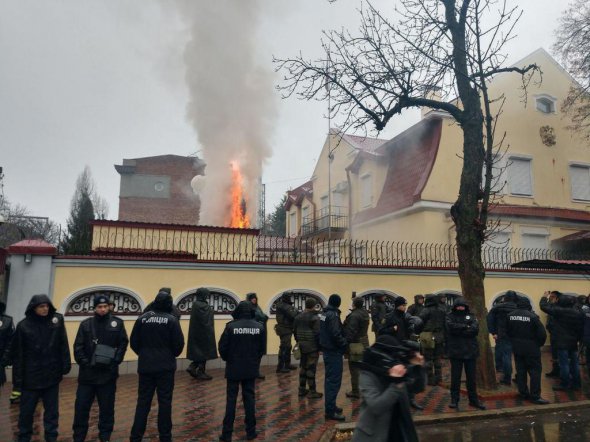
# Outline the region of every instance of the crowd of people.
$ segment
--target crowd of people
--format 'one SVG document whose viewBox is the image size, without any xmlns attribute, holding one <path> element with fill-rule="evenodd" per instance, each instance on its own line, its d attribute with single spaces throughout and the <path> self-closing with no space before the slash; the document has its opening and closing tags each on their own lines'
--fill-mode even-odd
<svg viewBox="0 0 590 442">
<path fill-rule="evenodd" d="M 414 397 L 426 384 L 441 385 L 443 359 L 448 358 L 450 365 L 450 408 L 459 409 L 461 375 L 465 372 L 469 405 L 482 410 L 486 408 L 478 396 L 475 374 L 479 348 L 479 325 L 465 298 L 459 297 L 449 304 L 443 295 L 415 295 L 413 305 L 408 308 L 406 299 L 398 295 L 390 304 L 383 295 L 377 295 L 369 311 L 364 308 L 364 298 L 353 298 L 351 311 L 342 322 L 341 315 L 341 296 L 332 294 L 323 310 L 314 297 L 306 298 L 303 312 L 296 311 L 290 293 L 284 293 L 276 304 L 276 323 L 274 330 L 280 340 L 276 373 L 281 377 L 299 368 L 299 397 L 314 400 L 324 399 L 325 420 L 345 421 L 345 417 L 336 400 L 341 387 L 345 358 L 348 362 L 351 388 L 345 394 L 349 399 L 361 399 L 361 412 L 353 437 L 354 441 L 417 440 L 409 408 L 422 409 Z M 72 434 L 75 442 L 86 440 L 91 406 L 96 398 L 99 410 L 98 430 L 100 442 L 109 441 L 114 427 L 114 410 L 118 370 L 129 345 L 138 356 L 138 390 L 136 410 L 130 436 L 131 442 L 142 441 L 155 392 L 158 400 L 158 433 L 161 441 L 172 441 L 172 401 L 177 361 L 185 346 L 178 308 L 174 306 L 170 288 L 162 288 L 135 323 L 129 339 L 122 320 L 111 313 L 113 305 L 106 296 L 99 294 L 93 298 L 94 315 L 81 322 L 73 346 L 73 356 L 79 368 Z M 541 395 L 541 349 L 549 332 L 553 367 L 545 376 L 559 378 L 554 390 L 580 390 L 579 351 L 582 346 L 590 362 L 590 296 L 581 298 L 554 291 L 544 293 L 539 308 L 547 314 L 547 327 L 543 325 L 526 297 L 508 290 L 494 305 L 487 316 L 488 330 L 495 341 L 495 365 L 503 384 L 512 385 L 513 359 L 519 396 L 537 404 L 549 403 Z M 12 365 L 13 396 L 20 394 L 18 441 L 31 441 L 34 413 L 38 402 L 43 401 L 45 441 L 56 441 L 58 434 L 60 380 L 71 370 L 71 355 L 63 316 L 57 312 L 48 296 L 42 294 L 31 297 L 24 318 L 16 327 L 0 302 L 0 353 L 2 357 L 0 385 L 6 381 L 4 366 Z M 200 382 L 213 379 L 206 371 L 207 361 L 220 357 L 225 361 L 226 407 L 219 441 L 232 441 L 237 395 L 242 388 L 247 441 L 257 439 L 255 381 L 266 379 L 260 370 L 261 361 L 267 350 L 267 316 L 258 304 L 257 293 L 250 293 L 237 305 L 218 342 L 215 337 L 214 313 L 208 302 L 211 293 L 205 288 L 199 288 L 192 306 L 187 343 L 188 373 Z M 320 352 L 323 356 L 325 371 L 323 393 L 317 390 L 316 374 Z M 371 323 L 376 342 L 369 347 L 368 331 Z M 292 357 L 300 361 L 298 367 L 292 364 Z"/>
</svg>

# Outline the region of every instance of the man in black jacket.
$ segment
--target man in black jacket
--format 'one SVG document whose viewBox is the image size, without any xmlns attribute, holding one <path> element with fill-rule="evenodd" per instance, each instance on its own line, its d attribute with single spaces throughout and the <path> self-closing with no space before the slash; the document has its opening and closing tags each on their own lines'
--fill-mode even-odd
<svg viewBox="0 0 590 442">
<path fill-rule="evenodd" d="M 501 368 L 503 375 L 501 383 L 507 385 L 511 385 L 512 367 L 512 354 L 511 341 L 507 334 L 507 330 L 508 314 L 516 309 L 517 294 L 513 290 L 508 290 L 505 294 L 500 302 L 493 306 L 487 316 L 488 331 L 494 337 L 498 364 Z"/>
<path fill-rule="evenodd" d="M 63 316 L 57 313 L 48 296 L 44 294 L 32 296 L 25 313 L 25 317 L 17 326 L 15 335 L 11 345 L 11 357 L 13 365 L 13 380 L 16 389 L 22 392 L 18 427 L 19 431 L 18 442 L 30 441 L 32 436 L 34 411 L 39 400 L 43 400 L 45 440 L 49 442 L 57 441 L 58 433 L 59 407 L 59 384 L 65 374 L 69 373 L 71 366 L 70 351 Z"/>
<path fill-rule="evenodd" d="M 276 306 L 276 323 L 275 330 L 280 339 L 280 344 L 278 358 L 278 365 L 276 371 L 278 373 L 289 373 L 289 370 L 294 370 L 298 367 L 291 365 L 292 338 L 293 332 L 293 326 L 294 320 L 298 313 L 293 304 L 290 293 L 284 293 L 280 299 Z"/>
<path fill-rule="evenodd" d="M 554 390 L 579 390 L 581 386 L 578 357 L 578 343 L 581 339 L 583 332 L 583 326 L 584 316 L 582 312 L 576 305 L 576 298 L 573 296 L 562 294 L 558 297 L 557 303 L 552 304 L 548 302 L 549 292 L 545 292 L 540 301 L 540 309 L 552 318 L 552 345 L 556 348 L 559 360 L 560 374 L 561 384 L 553 387 Z"/>
<path fill-rule="evenodd" d="M 187 344 L 187 358 L 192 361 L 186 371 L 193 377 L 200 380 L 210 380 L 213 378 L 206 371 L 206 361 L 216 359 L 217 357 L 217 348 L 215 339 L 214 320 L 214 311 L 208 303 L 210 292 L 207 288 L 199 288 L 196 292 L 196 299 L 192 304 Z"/>
<path fill-rule="evenodd" d="M 340 296 L 336 294 L 332 294 L 327 305 L 319 316 L 320 320 L 320 346 L 323 352 L 323 356 L 325 369 L 325 381 L 324 385 L 325 399 L 325 417 L 330 420 L 345 421 L 345 417 L 341 414 L 342 410 L 336 404 L 336 399 L 341 386 L 343 369 L 343 356 L 346 350 L 347 344 L 344 334 L 343 325 L 340 318 L 340 310 L 341 300 Z"/>
<path fill-rule="evenodd" d="M 251 303 L 254 309 L 255 313 L 254 319 L 258 322 L 263 325 L 264 329 L 263 338 L 263 352 L 261 357 L 267 353 L 267 322 L 269 318 L 264 312 L 258 303 L 258 298 L 256 293 L 252 292 L 246 295 L 246 300 Z M 261 373 L 260 368 L 256 379 L 264 380 L 265 376 Z"/>
<path fill-rule="evenodd" d="M 421 346 L 425 361 L 425 367 L 429 385 L 436 385 L 440 383 L 442 379 L 442 358 L 444 353 L 445 337 L 445 329 L 446 307 L 440 303 L 438 295 L 431 294 L 427 294 L 425 298 L 425 306 L 419 316 L 423 323 L 423 331 L 420 337 Z"/>
<path fill-rule="evenodd" d="M 5 315 L 6 304 L 0 301 L 0 387 L 2 387 L 6 381 L 5 366 L 11 365 L 10 360 L 9 349 L 14 335 L 15 329 L 13 320 L 11 316 Z"/>
<path fill-rule="evenodd" d="M 406 313 L 407 306 L 407 302 L 405 298 L 401 296 L 397 296 L 394 301 L 394 310 L 388 313 L 385 318 L 383 326 L 378 331 L 379 335 L 384 334 L 388 334 L 394 336 L 399 342 L 410 339 L 411 327 L 410 315 Z"/>
<path fill-rule="evenodd" d="M 236 403 L 240 385 L 242 386 L 242 396 L 244 405 L 246 434 L 247 440 L 257 439 L 255 408 L 255 380 L 258 373 L 260 360 L 263 350 L 263 338 L 264 326 L 254 319 L 255 312 L 251 303 L 247 301 L 241 301 L 234 312 L 234 320 L 229 322 L 226 326 L 219 342 L 219 352 L 221 357 L 226 363 L 225 375 L 227 380 L 227 387 L 226 408 L 222 432 L 219 440 L 227 442 L 232 440 Z"/>
<path fill-rule="evenodd" d="M 307 396 L 308 398 L 315 399 L 321 398 L 323 395 L 316 390 L 316 372 L 319 355 L 319 338 L 320 322 L 317 309 L 317 301 L 312 297 L 306 299 L 305 304 L 306 309 L 295 318 L 294 327 L 294 335 L 299 347 L 301 355 L 300 364 L 299 387 L 299 397 Z"/>
<path fill-rule="evenodd" d="M 172 428 L 171 409 L 176 363 L 176 359 L 182 351 L 184 346 L 184 337 L 178 320 L 173 313 L 173 304 L 171 294 L 166 291 L 160 291 L 152 304 L 152 308 L 137 319 L 132 331 L 130 341 L 131 348 L 138 356 L 138 397 L 134 421 L 131 431 L 130 442 L 140 442 L 145 431 L 154 393 L 157 389 L 158 401 L 158 426 L 160 442 L 172 442 L 171 432 Z"/>
<path fill-rule="evenodd" d="M 482 410 L 486 408 L 479 400 L 477 393 L 476 380 L 476 360 L 479 355 L 479 348 L 477 337 L 479 330 L 479 325 L 477 319 L 469 310 L 469 306 L 464 298 L 458 297 L 456 299 L 451 312 L 447 315 L 446 319 L 447 341 L 448 353 L 451 365 L 451 384 L 450 388 L 451 400 L 449 407 L 458 409 L 461 375 L 464 366 L 465 369 L 466 383 L 469 401 L 469 405 Z"/>
<path fill-rule="evenodd" d="M 414 296 L 414 304 L 408 307 L 407 312 L 412 316 L 420 316 L 420 314 L 423 310 L 425 307 L 425 296 L 421 294 L 418 294 Z"/>
<path fill-rule="evenodd" d="M 511 341 L 516 365 L 516 376 L 519 393 L 522 398 L 528 399 L 534 403 L 541 405 L 550 403 L 541 397 L 541 374 L 542 368 L 540 347 L 544 345 L 547 336 L 545 329 L 537 315 L 531 311 L 531 304 L 527 298 L 521 297 L 517 299 L 517 309 L 508 314 L 507 330 L 507 334 Z M 530 377 L 530 391 L 527 385 L 527 372 Z"/>
<path fill-rule="evenodd" d="M 104 442 L 109 441 L 114 425 L 114 412 L 116 385 L 118 374 L 118 366 L 123 360 L 128 344 L 128 337 L 122 320 L 115 316 L 111 315 L 107 296 L 98 294 L 94 298 L 94 316 L 81 322 L 77 334 L 74 344 L 74 358 L 79 365 L 78 386 L 76 395 L 75 410 L 73 426 L 73 442 L 83 442 L 87 437 L 89 412 L 96 396 L 99 408 L 99 441 Z M 94 353 L 97 345 L 105 345 L 114 349 L 114 358 L 108 363 L 97 362 Z"/>
<path fill-rule="evenodd" d="M 361 361 L 365 349 L 369 346 L 368 333 L 368 328 L 370 319 L 368 313 L 364 307 L 364 299 L 356 296 L 353 300 L 353 308 L 350 314 L 347 315 L 343 324 L 345 336 L 348 343 L 348 363 L 351 379 L 351 391 L 346 392 L 346 397 L 354 399 L 360 398 L 359 381 L 360 369 L 357 363 Z"/>
</svg>

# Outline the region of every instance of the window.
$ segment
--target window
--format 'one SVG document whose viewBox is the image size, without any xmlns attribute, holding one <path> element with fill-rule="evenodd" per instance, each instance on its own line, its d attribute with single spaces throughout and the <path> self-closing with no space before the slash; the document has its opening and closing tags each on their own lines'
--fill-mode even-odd
<svg viewBox="0 0 590 442">
<path fill-rule="evenodd" d="M 570 165 L 570 175 L 572 199 L 577 200 L 586 201 L 590 201 L 590 167 L 581 165 Z"/>
<path fill-rule="evenodd" d="M 297 236 L 296 213 L 297 212 L 291 212 L 289 215 L 289 232 L 290 236 Z"/>
<path fill-rule="evenodd" d="M 372 175 L 368 174 L 361 177 L 360 188 L 360 204 L 361 208 L 366 208 L 371 206 L 373 202 L 373 186 Z"/>
<path fill-rule="evenodd" d="M 302 208 L 302 224 L 305 224 L 310 222 L 311 221 L 309 218 L 309 206 L 306 206 Z"/>
<path fill-rule="evenodd" d="M 545 96 L 541 96 L 543 97 L 537 97 L 536 102 L 536 106 L 537 110 L 543 113 L 547 114 L 554 113 L 555 111 L 555 99 Z"/>
<path fill-rule="evenodd" d="M 507 173 L 508 177 L 509 192 L 513 195 L 522 196 L 533 196 L 531 166 L 531 160 L 526 158 L 511 157 L 508 161 Z"/>
<path fill-rule="evenodd" d="M 527 249 L 548 249 L 547 238 L 547 234 L 523 233 L 522 236 L 522 248 Z"/>
</svg>

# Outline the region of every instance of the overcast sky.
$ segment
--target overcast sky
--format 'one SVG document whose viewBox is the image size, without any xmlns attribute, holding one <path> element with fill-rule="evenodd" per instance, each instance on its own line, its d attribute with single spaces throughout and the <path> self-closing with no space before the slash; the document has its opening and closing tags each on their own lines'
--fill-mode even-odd
<svg viewBox="0 0 590 442">
<path fill-rule="evenodd" d="M 122 159 L 165 154 L 189 155 L 200 149 L 194 129 L 185 118 L 188 99 L 183 54 L 189 35 L 171 0 L 58 0 L 0 0 L 0 164 L 4 169 L 4 194 L 9 201 L 27 206 L 33 215 L 49 217 L 62 223 L 66 220 L 76 178 L 86 165 L 90 166 L 98 191 L 109 203 L 111 220 L 118 217 L 119 176 L 112 165 L 121 163 Z M 319 54 L 322 29 L 357 28 L 359 0 L 341 0 L 332 4 L 325 0 L 258 0 L 263 6 L 258 38 L 259 65 L 273 70 L 272 55 L 287 57 L 300 51 L 311 57 Z M 268 92 L 276 95 L 278 113 L 275 130 L 267 134 L 274 153 L 264 168 L 263 181 L 267 186 L 267 214 L 285 191 L 299 185 L 309 178 L 328 129 L 324 103 L 280 100 L 276 91 Z M 550 0 L 520 0 L 511 2 L 524 8 L 524 15 L 518 27 L 519 38 L 509 45 L 510 60 L 516 61 L 541 46 L 551 52 L 554 28 L 565 2 Z M 412 112 L 391 123 L 382 137 L 390 137 L 416 120 L 418 112 Z M 373 0 L 375 5 L 390 9 L 396 2 L 389 0 Z M 219 29 L 214 38 L 224 39 L 224 29 Z"/>
</svg>

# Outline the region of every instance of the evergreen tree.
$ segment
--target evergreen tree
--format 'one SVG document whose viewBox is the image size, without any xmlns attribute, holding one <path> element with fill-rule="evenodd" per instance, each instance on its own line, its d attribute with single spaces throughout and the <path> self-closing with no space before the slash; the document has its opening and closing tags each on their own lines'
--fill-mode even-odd
<svg viewBox="0 0 590 442">
<path fill-rule="evenodd" d="M 264 228 L 264 234 L 272 236 L 286 236 L 286 214 L 285 205 L 287 201 L 287 197 L 288 196 L 284 195 L 280 202 L 276 205 L 274 211 L 270 214 L 267 217 Z"/>
<path fill-rule="evenodd" d="M 94 206 L 92 201 L 94 193 L 94 187 L 90 173 L 90 170 L 87 165 L 84 170 L 79 176 L 76 182 L 76 189 L 71 204 L 70 215 L 67 222 L 67 232 L 61 244 L 61 249 L 63 254 L 81 255 L 88 254 L 91 248 L 92 234 L 90 222 L 95 219 L 95 215 Z"/>
</svg>

